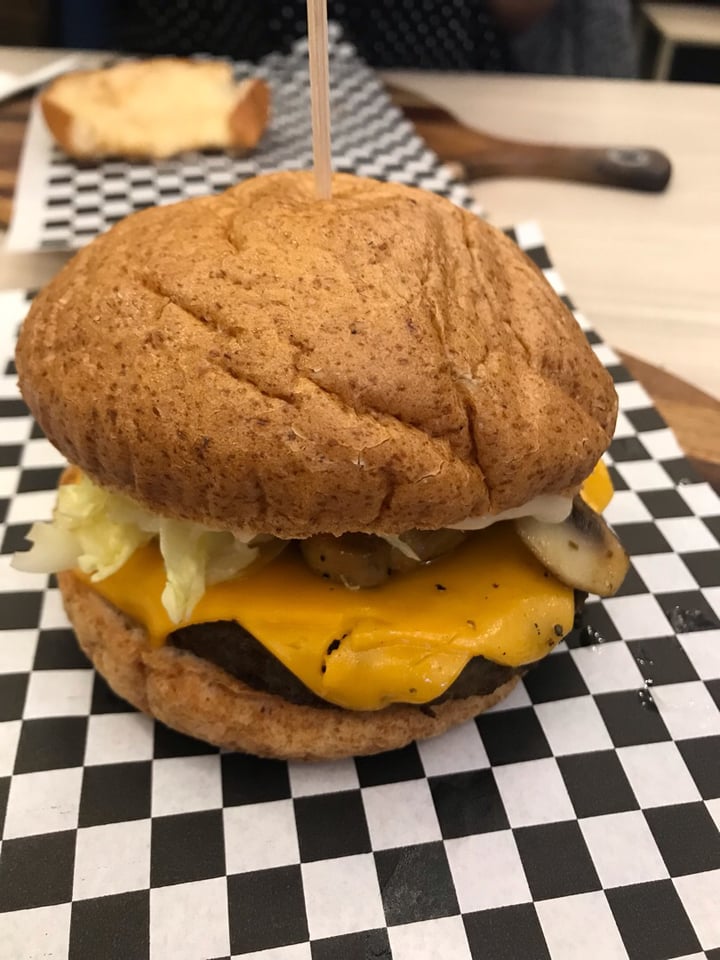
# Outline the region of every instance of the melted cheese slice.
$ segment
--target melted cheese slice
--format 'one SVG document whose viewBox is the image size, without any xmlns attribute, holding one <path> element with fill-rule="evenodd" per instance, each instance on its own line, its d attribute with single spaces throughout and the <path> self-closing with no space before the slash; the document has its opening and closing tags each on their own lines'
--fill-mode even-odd
<svg viewBox="0 0 720 960">
<path fill-rule="evenodd" d="M 294 546 L 262 569 L 210 587 L 186 623 L 233 620 L 241 624 L 318 696 L 349 709 L 374 710 L 395 702 L 423 703 L 436 698 L 452 683 L 470 658 L 480 655 L 498 663 L 517 666 L 538 660 L 570 630 L 574 615 L 574 592 L 550 575 L 520 542 L 511 524 L 500 524 L 475 534 L 449 556 L 391 580 L 380 588 L 354 591 L 324 580 L 309 570 Z M 98 593 L 146 628 L 154 644 L 160 644 L 177 626 L 171 622 L 160 600 L 166 577 L 161 557 L 154 543 L 139 549 L 120 571 L 91 586 Z"/>
<path fill-rule="evenodd" d="M 443 694 L 473 656 L 515 667 L 532 663 L 547 654 L 572 627 L 574 616 L 574 591 L 549 574 L 521 543 L 511 523 L 500 523 L 470 535 L 465 543 L 446 557 L 390 580 L 379 588 L 353 591 L 320 578 L 309 570 L 293 545 L 270 564 L 209 588 L 185 624 L 236 620 L 313 692 L 329 702 L 354 710 L 376 710 L 394 702 L 425 703 Z M 178 625 L 172 623 L 160 601 L 166 574 L 155 542 L 138 549 L 121 570 L 96 584 L 79 574 L 95 591 L 146 628 L 153 644 L 159 646 Z M 583 486 L 583 495 L 594 508 L 605 506 L 613 493 L 606 467 L 601 464 Z"/>
<path fill-rule="evenodd" d="M 609 472 L 605 463 L 601 460 L 596 465 L 591 475 L 583 482 L 580 493 L 582 497 L 589 506 L 598 513 L 602 513 L 611 501 L 614 492 Z"/>
</svg>

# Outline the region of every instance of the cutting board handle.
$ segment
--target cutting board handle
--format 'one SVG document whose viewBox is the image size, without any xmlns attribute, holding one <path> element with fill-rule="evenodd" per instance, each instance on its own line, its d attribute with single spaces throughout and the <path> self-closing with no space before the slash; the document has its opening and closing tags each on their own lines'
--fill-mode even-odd
<svg viewBox="0 0 720 960">
<path fill-rule="evenodd" d="M 452 113 L 418 93 L 393 85 L 388 85 L 388 90 L 395 104 L 402 109 L 419 134 L 444 162 L 460 163 L 467 178 L 472 180 L 490 177 L 536 177 L 583 182 L 648 192 L 661 192 L 667 187 L 671 174 L 671 163 L 667 156 L 657 149 L 641 147 L 594 147 L 536 143 L 499 138 L 461 123 Z"/>
<path fill-rule="evenodd" d="M 480 152 L 455 158 L 461 163 L 469 179 L 477 179 L 494 176 L 528 176 L 577 181 L 648 192 L 661 192 L 666 188 L 671 176 L 670 160 L 660 151 L 650 148 L 600 148 L 542 145 L 496 140 Z"/>
</svg>

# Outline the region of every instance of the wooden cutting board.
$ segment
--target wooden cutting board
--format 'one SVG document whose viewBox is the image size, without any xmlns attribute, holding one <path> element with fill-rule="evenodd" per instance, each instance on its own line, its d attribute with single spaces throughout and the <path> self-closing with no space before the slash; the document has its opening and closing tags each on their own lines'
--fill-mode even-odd
<svg viewBox="0 0 720 960">
<path fill-rule="evenodd" d="M 672 428 L 692 465 L 700 476 L 711 484 L 720 495 L 720 401 L 684 381 L 653 365 L 636 357 L 618 351 L 620 358 L 632 375 L 647 391 L 661 415 Z"/>
<path fill-rule="evenodd" d="M 476 180 L 492 177 L 533 177 L 596 184 L 612 188 L 655 193 L 665 191 L 671 178 L 672 166 L 668 157 L 656 148 L 645 146 L 591 146 L 521 141 L 497 137 L 464 124 L 446 109 L 423 96 L 395 85 L 387 85 L 387 91 L 394 102 L 414 125 L 419 135 L 442 159 L 459 165 L 467 179 Z"/>
<path fill-rule="evenodd" d="M 710 482 L 720 491 L 720 402 L 676 377 L 642 360 L 626 354 L 619 354 L 631 373 L 645 388 L 663 416 L 676 433 L 679 441 L 698 473 Z M 22 96 L 0 105 L 0 224 L 9 222 L 17 168 L 31 100 L 30 96 Z M 433 145 L 443 161 L 457 158 L 457 152 L 453 124 L 457 122 L 448 113 L 443 121 L 442 142 L 436 140 Z M 462 129 L 458 123 L 459 137 L 463 136 Z"/>
</svg>

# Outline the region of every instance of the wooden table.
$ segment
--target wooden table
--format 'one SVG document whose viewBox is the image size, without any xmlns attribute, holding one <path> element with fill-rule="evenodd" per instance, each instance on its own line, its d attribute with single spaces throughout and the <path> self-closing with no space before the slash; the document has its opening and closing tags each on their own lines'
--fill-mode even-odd
<svg viewBox="0 0 720 960">
<path fill-rule="evenodd" d="M 670 188 L 661 195 L 632 193 L 585 185 L 525 179 L 493 179 L 472 184 L 474 192 L 492 222 L 502 225 L 535 218 L 541 225 L 552 257 L 573 297 L 606 340 L 620 350 L 645 358 L 720 399 L 720 271 L 717 267 L 720 234 L 720 86 L 555 78 L 448 75 L 393 71 L 392 81 L 440 102 L 464 122 L 501 137 L 571 144 L 654 146 L 665 151 L 674 163 Z"/>
<path fill-rule="evenodd" d="M 572 293 L 604 337 L 619 350 L 634 376 L 644 385 L 702 474 L 720 486 L 720 402 L 697 387 L 720 394 L 720 272 L 715 268 L 720 242 L 720 131 L 708 123 L 709 116 L 720 116 L 720 89 L 691 85 L 667 85 L 545 78 L 440 75 L 391 72 L 392 82 L 421 92 L 452 110 L 465 121 L 502 136 L 604 144 L 644 142 L 666 149 L 676 165 L 672 189 L 664 196 L 636 195 L 594 187 L 526 180 L 484 181 L 471 186 L 493 221 L 501 225 L 536 217 L 542 224 L 553 256 Z M 20 98 L 0 106 L 0 207 L 10 199 L 30 98 Z M 41 285 L 54 274 L 67 256 L 60 253 L 13 255 L 0 253 L 0 287 Z M 692 386 L 658 368 L 663 363 L 698 386 Z M 39 65 L 46 52 L 27 56 L 28 70 Z"/>
</svg>

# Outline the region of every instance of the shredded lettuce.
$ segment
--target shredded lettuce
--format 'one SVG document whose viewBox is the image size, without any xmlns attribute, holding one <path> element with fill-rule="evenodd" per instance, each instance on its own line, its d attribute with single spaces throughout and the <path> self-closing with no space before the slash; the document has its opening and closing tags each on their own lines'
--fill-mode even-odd
<svg viewBox="0 0 720 960">
<path fill-rule="evenodd" d="M 95 581 L 104 579 L 122 567 L 136 549 L 151 539 L 154 534 L 138 522 L 116 519 L 112 512 L 113 505 L 123 508 L 127 499 L 104 490 L 84 476 L 76 483 L 62 485 L 59 490 L 53 520 L 49 523 L 34 524 L 28 537 L 33 545 L 29 553 L 15 553 L 12 563 L 17 569 L 51 573 L 76 566 Z M 138 507 L 139 512 L 150 514 Z"/>
<path fill-rule="evenodd" d="M 159 534 L 159 542 L 166 569 L 167 579 L 161 600 L 173 622 L 177 623 L 187 619 L 209 585 L 229 579 L 251 564 L 258 557 L 258 549 L 236 539 L 229 533 L 211 531 L 199 525 L 181 521 L 166 520 L 161 523 Z"/>
<path fill-rule="evenodd" d="M 36 522 L 25 537 L 33 546 L 28 552 L 16 552 L 11 562 L 12 566 L 23 572 L 34 573 L 46 573 L 64 570 L 77 566 L 79 554 L 79 545 L 75 537 L 51 523 Z"/>
<path fill-rule="evenodd" d="M 137 549 L 157 536 L 166 571 L 166 583 L 161 600 L 172 621 L 176 624 L 188 619 L 208 585 L 232 578 L 257 559 L 260 550 L 228 532 L 219 532 L 191 522 L 162 518 L 124 496 L 106 491 L 83 475 L 78 482 L 61 486 L 52 522 L 34 524 L 27 537 L 33 545 L 29 551 L 15 554 L 11 563 L 16 569 L 28 572 L 54 573 L 77 567 L 95 581 L 102 580 L 119 570 Z"/>
</svg>

